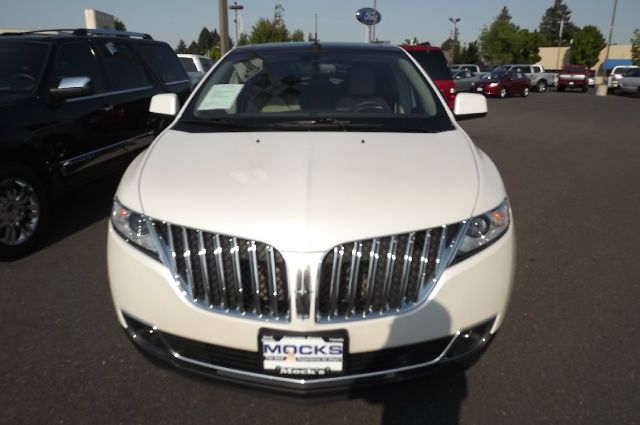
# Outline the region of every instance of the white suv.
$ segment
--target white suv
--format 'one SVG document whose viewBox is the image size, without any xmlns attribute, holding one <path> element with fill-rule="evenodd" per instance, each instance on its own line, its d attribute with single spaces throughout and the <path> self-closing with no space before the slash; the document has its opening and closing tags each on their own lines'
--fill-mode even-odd
<svg viewBox="0 0 640 425">
<path fill-rule="evenodd" d="M 401 48 L 379 45 L 286 43 L 236 48 L 220 61 L 179 112 L 177 97 L 168 93 L 153 98 L 151 112 L 176 115 L 175 120 L 127 170 L 117 190 L 108 234 L 108 270 L 118 319 L 138 348 L 178 366 L 222 379 L 298 393 L 338 389 L 376 380 L 409 376 L 447 364 L 464 364 L 477 356 L 503 323 L 514 276 L 515 240 L 510 208 L 500 175 L 491 160 L 471 142 L 425 72 Z M 458 119 L 482 116 L 488 111 L 482 95 L 460 93 L 453 111 Z"/>
</svg>

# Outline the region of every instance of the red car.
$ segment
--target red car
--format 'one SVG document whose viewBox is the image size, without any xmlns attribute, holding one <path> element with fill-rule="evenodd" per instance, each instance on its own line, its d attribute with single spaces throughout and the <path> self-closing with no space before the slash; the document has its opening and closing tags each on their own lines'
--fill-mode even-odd
<svg viewBox="0 0 640 425">
<path fill-rule="evenodd" d="M 474 82 L 471 87 L 471 91 L 483 94 L 486 96 L 496 96 L 502 98 L 512 95 L 520 95 L 524 97 L 528 96 L 529 92 L 530 80 L 524 73 L 516 70 L 506 70 L 498 69 Z"/>
<path fill-rule="evenodd" d="M 401 45 L 401 47 L 409 53 L 420 65 L 427 73 L 434 82 L 451 109 L 453 109 L 455 101 L 456 93 L 455 84 L 450 69 L 448 68 L 446 60 L 442 51 L 440 48 L 424 45 Z"/>
<path fill-rule="evenodd" d="M 567 88 L 581 89 L 583 92 L 587 92 L 589 87 L 588 82 L 590 75 L 590 70 L 588 66 L 584 65 L 565 65 L 559 74 L 557 89 L 559 91 L 563 91 Z"/>
</svg>

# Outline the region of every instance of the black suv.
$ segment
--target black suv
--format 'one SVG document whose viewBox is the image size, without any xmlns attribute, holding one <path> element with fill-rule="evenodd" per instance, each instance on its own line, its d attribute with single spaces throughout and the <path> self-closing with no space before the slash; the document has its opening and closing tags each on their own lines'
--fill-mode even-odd
<svg viewBox="0 0 640 425">
<path fill-rule="evenodd" d="M 0 259 L 17 258 L 31 251 L 47 227 L 50 199 L 66 191 L 105 175 L 122 169 L 151 142 L 163 124 L 163 119 L 148 113 L 151 96 L 160 93 L 177 93 L 183 102 L 190 91 L 190 80 L 169 44 L 153 40 L 148 34 L 103 30 L 76 29 L 0 34 Z"/>
</svg>

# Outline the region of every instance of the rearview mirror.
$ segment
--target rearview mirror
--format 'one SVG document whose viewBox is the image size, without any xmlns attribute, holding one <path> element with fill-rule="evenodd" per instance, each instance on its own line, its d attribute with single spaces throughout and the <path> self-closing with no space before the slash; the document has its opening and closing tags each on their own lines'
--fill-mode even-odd
<svg viewBox="0 0 640 425">
<path fill-rule="evenodd" d="M 164 115 L 175 116 L 178 112 L 180 107 L 179 102 L 178 96 L 173 93 L 166 93 L 162 94 L 158 94 L 153 96 L 150 103 L 149 110 L 152 113 L 160 114 Z"/>
<path fill-rule="evenodd" d="M 486 97 L 480 94 L 464 93 L 458 93 L 456 96 L 453 112 L 457 120 L 462 120 L 482 117 L 486 116 L 488 109 Z"/>
<path fill-rule="evenodd" d="M 57 88 L 51 88 L 49 91 L 50 95 L 59 98 L 67 98 L 90 95 L 93 94 L 93 90 L 90 77 L 81 76 L 83 77 L 63 77 Z"/>
</svg>

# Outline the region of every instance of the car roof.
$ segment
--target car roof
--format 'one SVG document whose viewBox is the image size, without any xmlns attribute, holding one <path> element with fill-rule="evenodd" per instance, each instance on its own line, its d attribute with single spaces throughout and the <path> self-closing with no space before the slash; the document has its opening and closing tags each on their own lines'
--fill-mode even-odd
<svg viewBox="0 0 640 425">
<path fill-rule="evenodd" d="M 441 51 L 442 49 L 437 47 L 424 45 L 412 45 L 402 44 L 404 45 L 400 45 L 400 47 L 406 50 L 421 51 L 419 50 L 428 51 Z"/>
<path fill-rule="evenodd" d="M 297 51 L 315 49 L 321 50 L 325 49 L 333 51 L 348 51 L 352 50 L 365 51 L 399 51 L 398 47 L 391 45 L 367 43 L 352 43 L 330 42 L 294 42 L 290 43 L 271 43 L 239 46 L 234 49 L 236 51 L 250 51 L 258 53 L 262 51 L 275 52 Z"/>
<path fill-rule="evenodd" d="M 121 40 L 125 39 L 134 40 L 154 41 L 150 35 L 145 33 L 111 30 L 78 28 L 74 29 L 49 29 L 19 32 L 10 32 L 0 33 L 0 41 L 8 40 L 13 41 L 42 41 L 51 42 L 71 40 L 76 40 L 80 38 L 92 38 L 96 37 L 105 38 L 113 38 Z"/>
</svg>

